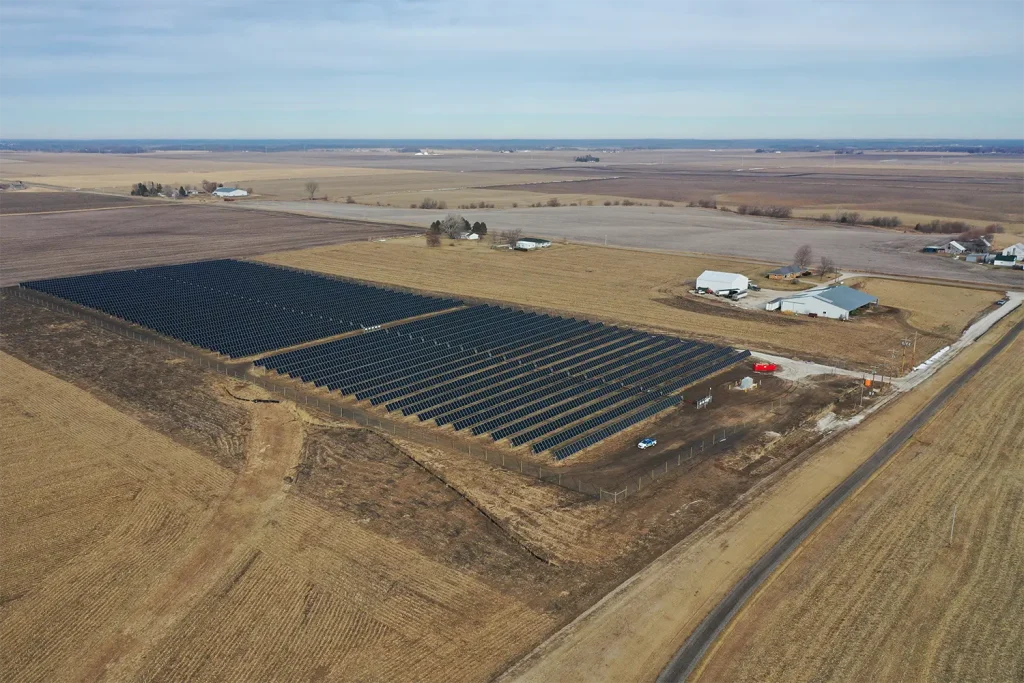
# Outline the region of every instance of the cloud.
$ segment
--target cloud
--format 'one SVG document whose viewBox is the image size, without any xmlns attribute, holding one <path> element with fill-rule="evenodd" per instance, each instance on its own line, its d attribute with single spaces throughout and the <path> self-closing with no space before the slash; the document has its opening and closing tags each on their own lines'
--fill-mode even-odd
<svg viewBox="0 0 1024 683">
<path fill-rule="evenodd" d="M 216 118 L 219 110 L 259 105 L 299 115 L 310 106 L 345 117 L 354 112 L 381 112 L 396 107 L 483 112 L 499 103 L 505 112 L 558 115 L 593 111 L 662 116 L 666 107 L 701 107 L 727 115 L 732 107 L 757 99 L 774 111 L 800 113 L 827 92 L 854 111 L 876 91 L 901 111 L 913 111 L 913 99 L 974 92 L 1000 116 L 1019 115 L 1024 65 L 1020 28 L 1024 20 L 1024 4 L 1017 2 L 811 2 L 781 1 L 670 2 L 653 0 L 564 2 L 464 0 L 306 2 L 194 0 L 165 4 L 101 0 L 4 0 L 0 9 L 0 103 L 6 135 L 21 130 L 45 106 L 64 108 L 71 132 L 75 108 L 104 106 L 124 117 L 158 103 Z M 282 136 L 296 116 L 282 118 Z M 962 64 L 974 64 L 980 72 L 964 73 Z"/>
</svg>

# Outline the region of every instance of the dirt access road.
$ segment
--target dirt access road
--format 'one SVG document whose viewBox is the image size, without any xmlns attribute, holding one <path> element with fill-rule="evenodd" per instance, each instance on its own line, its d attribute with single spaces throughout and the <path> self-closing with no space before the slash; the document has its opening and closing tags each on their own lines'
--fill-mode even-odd
<svg viewBox="0 0 1024 683">
<path fill-rule="evenodd" d="M 555 207 L 459 211 L 471 222 L 484 220 L 492 232 L 519 227 L 525 234 L 615 246 L 724 255 L 788 264 L 799 247 L 809 243 L 817 254 L 831 255 L 841 269 L 910 276 L 948 279 L 1018 288 L 1024 286 L 1024 273 L 966 263 L 919 252 L 940 237 L 864 227 L 849 227 L 796 220 L 783 221 L 701 209 L 646 207 L 563 206 Z M 303 213 L 321 216 L 412 225 L 424 229 L 445 212 L 322 202 L 251 201 L 238 203 L 240 208 Z"/>
<path fill-rule="evenodd" d="M 901 426 L 924 407 L 933 396 L 990 348 L 1007 329 L 1021 319 L 1019 310 L 996 325 L 995 329 L 926 380 L 918 390 L 899 395 L 890 405 L 868 417 L 857 429 L 843 434 L 766 481 L 610 593 L 587 612 L 549 639 L 501 677 L 500 681 L 635 681 L 654 680 L 705 615 L 718 603 L 758 559 L 800 519 L 851 474 Z"/>
</svg>

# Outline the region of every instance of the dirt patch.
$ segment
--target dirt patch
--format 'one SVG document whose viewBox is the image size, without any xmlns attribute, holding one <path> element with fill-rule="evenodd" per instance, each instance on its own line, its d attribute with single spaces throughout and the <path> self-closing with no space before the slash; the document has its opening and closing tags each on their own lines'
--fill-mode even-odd
<svg viewBox="0 0 1024 683">
<path fill-rule="evenodd" d="M 295 492 L 331 512 L 343 512 L 353 516 L 373 532 L 411 543 L 426 555 L 460 568 L 479 572 L 482 576 L 531 575 L 535 581 L 543 581 L 532 558 L 524 557 L 521 549 L 466 501 L 460 493 L 432 474 L 392 441 L 374 430 L 340 425 L 314 425 L 307 426 L 307 436 L 295 477 Z"/>
<path fill-rule="evenodd" d="M 109 404 L 237 473 L 242 468 L 249 429 L 249 404 L 231 399 L 229 381 L 149 345 L 107 332 L 89 322 L 47 309 L 17 297 L 4 294 L 0 296 L 2 319 L 0 349 L 34 366 L 61 377 L 96 394 Z"/>
</svg>

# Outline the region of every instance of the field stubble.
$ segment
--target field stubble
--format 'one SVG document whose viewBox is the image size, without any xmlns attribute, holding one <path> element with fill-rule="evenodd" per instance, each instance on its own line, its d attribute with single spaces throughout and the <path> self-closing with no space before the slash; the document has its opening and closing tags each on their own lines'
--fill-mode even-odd
<svg viewBox="0 0 1024 683">
<path fill-rule="evenodd" d="M 1018 362 L 1024 352 L 1024 336 L 1020 336 L 950 400 L 878 476 L 827 523 L 772 580 L 738 618 L 698 680 L 954 680 L 1017 680 L 1024 671 L 1024 628 L 1019 616 L 1024 606 L 1024 580 L 1019 569 L 1024 557 L 1024 414 L 1019 407 L 1024 381 Z"/>
</svg>

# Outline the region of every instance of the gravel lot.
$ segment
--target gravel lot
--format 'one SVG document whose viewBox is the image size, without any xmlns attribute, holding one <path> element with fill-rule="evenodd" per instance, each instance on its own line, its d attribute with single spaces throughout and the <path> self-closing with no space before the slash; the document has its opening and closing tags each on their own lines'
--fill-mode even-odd
<svg viewBox="0 0 1024 683">
<path fill-rule="evenodd" d="M 810 244 L 817 254 L 831 255 L 840 269 L 923 277 L 940 278 L 1024 288 L 1024 272 L 999 270 L 919 252 L 924 245 L 940 241 L 941 237 L 868 228 L 850 228 L 799 221 L 780 221 L 699 209 L 640 207 L 595 207 L 532 208 L 462 211 L 469 221 L 485 220 L 490 231 L 520 228 L 527 234 L 628 247 L 651 248 L 744 257 L 788 264 L 799 245 Z M 252 209 L 299 212 L 343 218 L 399 223 L 425 227 L 446 212 L 319 202 L 270 202 L 252 201 L 239 205 Z"/>
</svg>

